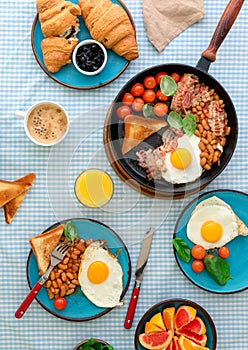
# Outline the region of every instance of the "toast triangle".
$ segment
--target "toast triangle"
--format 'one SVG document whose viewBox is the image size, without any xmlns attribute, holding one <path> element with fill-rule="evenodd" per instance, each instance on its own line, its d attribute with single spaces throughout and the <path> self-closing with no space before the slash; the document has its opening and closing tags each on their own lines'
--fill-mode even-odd
<svg viewBox="0 0 248 350">
<path fill-rule="evenodd" d="M 4 205 L 4 210 L 5 220 L 7 224 L 10 224 L 12 222 L 13 218 L 20 206 L 26 195 L 27 191 L 26 189 L 25 191 L 20 194 L 16 197 L 11 200 Z M 27 188 L 29 189 L 33 184 L 33 180 L 34 181 L 36 177 L 34 173 L 30 173 L 25 176 L 15 181 L 15 183 L 22 182 L 26 182 L 30 184 L 31 185 Z"/>
<path fill-rule="evenodd" d="M 63 234 L 64 229 L 64 225 L 62 224 L 55 228 L 39 235 L 30 237 L 29 241 L 36 259 L 38 266 L 40 276 L 41 275 L 43 275 L 49 266 L 50 264 L 50 257 L 53 250 L 58 244 Z"/>
<path fill-rule="evenodd" d="M 6 203 L 10 201 L 14 198 L 18 196 L 29 188 L 31 184 L 26 182 L 12 182 L 1 180 L 0 181 L 0 207 L 3 207 Z"/>
<path fill-rule="evenodd" d="M 122 148 L 122 153 L 125 154 L 154 133 L 159 131 L 163 127 L 167 126 L 167 122 L 164 120 L 160 120 L 153 118 L 147 118 L 129 114 L 125 117 L 124 122 L 124 138 Z"/>
</svg>

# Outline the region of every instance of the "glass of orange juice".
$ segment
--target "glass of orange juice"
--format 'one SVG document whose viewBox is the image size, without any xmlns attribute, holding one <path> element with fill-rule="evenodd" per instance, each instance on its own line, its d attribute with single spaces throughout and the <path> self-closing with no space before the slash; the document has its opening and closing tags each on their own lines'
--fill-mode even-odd
<svg viewBox="0 0 248 350">
<path fill-rule="evenodd" d="M 88 207 L 93 208 L 97 208 L 101 207 L 105 205 L 109 202 L 112 197 L 114 189 L 114 185 L 112 179 L 108 173 L 100 169 L 96 168 L 91 168 L 82 172 L 77 178 L 75 182 L 74 188 L 75 194 L 80 203 Z"/>
</svg>

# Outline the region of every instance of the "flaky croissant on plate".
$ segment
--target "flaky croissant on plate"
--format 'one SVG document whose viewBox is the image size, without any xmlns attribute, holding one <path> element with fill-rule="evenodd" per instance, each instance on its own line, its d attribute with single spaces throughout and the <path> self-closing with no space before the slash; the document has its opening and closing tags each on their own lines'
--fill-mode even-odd
<svg viewBox="0 0 248 350">
<path fill-rule="evenodd" d="M 71 55 L 78 42 L 78 39 L 68 39 L 57 37 L 49 37 L 51 38 L 46 38 L 42 40 L 41 45 L 43 56 L 44 63 L 50 72 L 55 73 L 59 71 L 61 67 L 71 62 Z"/>
<path fill-rule="evenodd" d="M 71 62 L 71 54 L 78 42 L 76 36 L 79 30 L 79 21 L 77 16 L 81 14 L 81 8 L 69 1 L 59 0 L 35 0 L 42 32 L 45 38 L 41 43 L 41 48 L 43 55 L 44 64 L 50 72 L 55 73 L 59 71 L 61 67 Z"/>
<path fill-rule="evenodd" d="M 118 5 L 113 3 L 109 0 L 79 0 L 78 3 L 81 9 L 81 14 L 86 26 L 91 34 L 92 38 L 102 43 L 106 48 L 111 49 L 117 54 L 129 60 L 135 60 L 138 56 L 138 47 L 135 34 L 135 31 L 129 17 L 124 9 Z"/>
</svg>

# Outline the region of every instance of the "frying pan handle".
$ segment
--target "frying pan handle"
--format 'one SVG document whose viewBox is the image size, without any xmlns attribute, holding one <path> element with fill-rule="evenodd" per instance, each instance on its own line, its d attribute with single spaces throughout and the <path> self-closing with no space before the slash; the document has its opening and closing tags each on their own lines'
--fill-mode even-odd
<svg viewBox="0 0 248 350">
<path fill-rule="evenodd" d="M 230 0 L 218 24 L 208 47 L 202 54 L 202 56 L 209 60 L 210 62 L 214 62 L 216 59 L 216 53 L 232 26 L 235 21 L 244 2 L 244 0 Z"/>
</svg>

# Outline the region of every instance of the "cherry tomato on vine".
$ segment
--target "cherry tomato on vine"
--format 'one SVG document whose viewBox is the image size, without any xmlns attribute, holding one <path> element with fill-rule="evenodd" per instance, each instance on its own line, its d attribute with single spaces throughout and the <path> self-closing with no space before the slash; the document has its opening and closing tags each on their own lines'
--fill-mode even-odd
<svg viewBox="0 0 248 350">
<path fill-rule="evenodd" d="M 176 83 L 178 83 L 179 82 L 181 77 L 180 76 L 177 72 L 173 72 L 172 74 L 171 72 L 171 77 L 173 78 Z"/>
<path fill-rule="evenodd" d="M 133 85 L 131 89 L 131 91 L 130 91 L 133 96 L 138 97 L 143 95 L 144 91 L 145 90 L 143 85 L 139 83 L 137 83 Z"/>
<path fill-rule="evenodd" d="M 116 111 L 118 118 L 123 120 L 127 115 L 131 113 L 131 111 L 129 107 L 130 106 L 124 105 L 123 105 L 119 107 L 118 108 Z"/>
<path fill-rule="evenodd" d="M 196 259 L 195 261 L 194 259 L 191 265 L 193 271 L 197 273 L 199 273 L 203 271 L 204 269 L 204 264 L 202 260 L 200 260 Z"/>
<path fill-rule="evenodd" d="M 142 98 L 136 97 L 138 98 L 135 98 L 132 104 L 132 110 L 136 112 L 141 112 L 144 105 L 144 100 Z"/>
<path fill-rule="evenodd" d="M 168 107 L 165 103 L 159 102 L 154 105 L 154 113 L 157 117 L 161 117 L 165 116 L 168 112 Z"/>
<path fill-rule="evenodd" d="M 67 303 L 66 299 L 63 297 L 58 297 L 54 299 L 54 307 L 58 310 L 62 310 L 66 307 Z"/>
<path fill-rule="evenodd" d="M 153 90 L 147 89 L 149 90 L 145 90 L 145 93 L 144 91 L 142 98 L 143 96 L 143 100 L 147 103 L 152 103 L 154 102 L 156 98 L 156 94 L 154 90 Z"/>
<path fill-rule="evenodd" d="M 225 258 L 224 259 L 229 257 L 230 253 L 229 249 L 226 247 L 224 246 L 220 248 L 219 247 L 218 254 L 221 258 Z"/>
<path fill-rule="evenodd" d="M 156 86 L 156 81 L 154 77 L 152 76 L 147 76 L 144 80 L 144 85 L 146 89 L 154 89 Z"/>
<path fill-rule="evenodd" d="M 160 85 L 161 78 L 165 75 L 169 75 L 165 72 L 160 72 L 158 73 L 157 73 L 155 78 L 157 85 Z"/>
<path fill-rule="evenodd" d="M 156 98 L 160 100 L 161 101 L 167 101 L 169 97 L 163 94 L 160 89 L 156 91 Z"/>
<path fill-rule="evenodd" d="M 134 96 L 130 93 L 125 93 L 122 99 L 123 104 L 127 105 L 131 105 L 132 104 L 134 100 Z"/>
<path fill-rule="evenodd" d="M 193 258 L 198 259 L 203 259 L 205 257 L 206 253 L 206 251 L 204 247 L 199 245 L 194 245 L 191 250 L 191 254 Z"/>
</svg>

